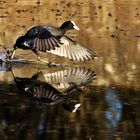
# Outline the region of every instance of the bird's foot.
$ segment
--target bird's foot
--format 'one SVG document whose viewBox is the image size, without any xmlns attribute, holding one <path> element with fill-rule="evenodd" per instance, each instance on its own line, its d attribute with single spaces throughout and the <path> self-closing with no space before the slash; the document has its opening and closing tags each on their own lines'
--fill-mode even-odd
<svg viewBox="0 0 140 140">
<path fill-rule="evenodd" d="M 48 64 L 49 63 L 48 60 L 41 59 L 38 55 L 38 59 L 42 62 Z"/>
<path fill-rule="evenodd" d="M 55 67 L 59 66 L 60 67 L 64 67 L 68 65 L 61 64 L 57 64 L 52 62 L 48 62 L 48 60 L 45 60 L 41 59 L 38 55 L 38 59 L 42 62 L 45 63 L 50 67 Z"/>
</svg>

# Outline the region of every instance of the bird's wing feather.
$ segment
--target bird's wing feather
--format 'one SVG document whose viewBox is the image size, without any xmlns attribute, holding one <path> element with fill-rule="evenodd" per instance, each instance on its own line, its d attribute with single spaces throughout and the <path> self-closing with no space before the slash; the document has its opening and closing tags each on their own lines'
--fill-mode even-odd
<svg viewBox="0 0 140 140">
<path fill-rule="evenodd" d="M 60 40 L 62 44 L 61 43 L 60 47 L 55 48 L 55 50 L 47 50 L 47 52 L 57 55 L 68 58 L 69 59 L 75 60 L 78 61 L 90 60 L 95 58 L 96 57 L 98 56 L 93 52 L 90 50 L 86 48 L 82 45 L 74 41 L 68 37 L 66 36 L 62 36 L 60 39 Z"/>
<path fill-rule="evenodd" d="M 38 75 L 37 79 L 43 77 L 45 81 L 46 82 L 54 86 L 56 89 L 61 90 L 65 90 L 69 88 L 74 84 L 79 85 L 77 86 L 83 85 L 85 84 L 86 86 L 86 83 L 93 80 L 96 76 L 95 72 L 89 69 L 85 69 L 84 67 L 77 67 L 73 68 L 70 68 L 63 70 L 52 73 L 46 73 L 42 72 L 42 75 Z"/>
<path fill-rule="evenodd" d="M 50 32 L 45 28 L 42 26 L 37 26 L 33 27 L 30 29 L 29 30 L 25 35 L 26 38 L 24 44 L 32 49 L 34 49 L 44 52 L 46 52 L 46 50 L 53 50 L 58 47 L 59 47 L 61 43 L 59 38 L 51 34 L 51 32 Z"/>
<path fill-rule="evenodd" d="M 56 89 L 51 86 L 47 84 L 46 85 L 42 84 L 38 84 L 36 85 L 30 86 L 26 86 L 25 89 L 24 89 L 27 94 L 28 95 L 34 98 L 45 101 L 49 103 L 50 102 L 52 102 L 58 99 L 59 99 L 59 95 L 61 95 Z"/>
</svg>

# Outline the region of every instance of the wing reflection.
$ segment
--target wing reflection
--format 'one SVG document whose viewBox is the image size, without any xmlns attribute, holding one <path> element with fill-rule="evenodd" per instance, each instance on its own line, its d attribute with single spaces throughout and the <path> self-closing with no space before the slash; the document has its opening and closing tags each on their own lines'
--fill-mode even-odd
<svg viewBox="0 0 140 140">
<path fill-rule="evenodd" d="M 83 67 L 75 67 L 73 68 L 68 68 L 64 70 L 59 71 L 52 73 L 39 72 L 36 76 L 37 79 L 42 80 L 52 85 L 58 90 L 62 92 L 63 92 L 70 87 L 75 84 L 79 86 L 85 85 L 90 82 L 94 79 L 95 79 L 96 75 L 95 72 L 89 69 L 87 69 Z"/>
<path fill-rule="evenodd" d="M 32 78 L 25 78 L 15 77 L 14 80 L 18 88 L 19 89 L 25 93 L 29 97 L 37 103 L 41 104 L 52 105 L 57 104 L 61 104 L 65 110 L 72 112 L 74 112 L 79 108 L 81 104 L 76 99 L 72 99 L 75 97 L 75 91 L 79 90 L 79 87 L 87 85 L 90 82 L 95 78 L 95 73 L 90 70 L 86 70 L 85 68 L 77 68 L 75 69 L 70 69 L 62 71 L 56 72 L 54 75 L 54 73 L 44 75 L 47 77 L 49 76 L 48 81 L 51 81 L 50 83 L 54 83 L 54 85 L 52 84 L 52 85 L 47 82 L 46 82 L 39 80 L 38 79 L 42 73 L 43 72 L 40 72 L 32 76 Z M 63 92 L 58 91 L 55 87 L 58 81 L 60 81 L 64 86 L 66 85 L 65 91 Z M 72 80 L 72 78 L 73 77 L 76 79 Z M 55 82 L 53 82 L 53 81 L 55 77 Z M 61 80 L 65 79 L 64 80 L 64 81 Z M 52 79 L 52 81 L 51 80 L 49 79 Z"/>
<path fill-rule="evenodd" d="M 66 96 L 62 94 L 49 84 L 41 81 L 30 78 L 21 78 L 15 77 L 14 80 L 17 85 L 18 88 L 25 92 L 27 96 L 32 97 L 37 100 L 41 102 L 46 103 L 53 104 L 53 103 L 61 101 Z"/>
</svg>

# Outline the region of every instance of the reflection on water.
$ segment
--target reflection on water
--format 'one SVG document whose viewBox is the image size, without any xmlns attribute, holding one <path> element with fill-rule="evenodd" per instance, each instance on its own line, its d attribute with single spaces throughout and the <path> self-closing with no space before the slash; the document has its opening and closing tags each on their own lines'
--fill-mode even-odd
<svg viewBox="0 0 140 140">
<path fill-rule="evenodd" d="M 114 136 L 114 134 L 118 126 L 120 119 L 121 121 L 122 111 L 122 104 L 118 96 L 118 94 L 116 90 L 114 89 L 108 89 L 106 93 L 106 96 L 105 97 L 108 107 L 106 111 L 106 114 L 105 114 L 107 121 L 107 129 L 108 129 L 110 133 L 110 137 L 113 136 Z"/>
<path fill-rule="evenodd" d="M 67 89 L 71 86 L 76 84 L 77 85 L 80 87 L 86 85 L 84 84 L 90 83 L 94 78 L 95 80 L 96 76 L 95 72 L 90 70 L 91 69 L 87 69 L 83 67 L 84 68 L 80 67 L 72 67 L 74 68 L 69 67 L 69 68 L 55 72 L 51 73 L 47 73 L 44 71 L 43 73 L 43 71 L 36 74 L 36 78 L 40 80 L 45 81 L 49 83 L 59 90 L 61 91 L 61 90 L 63 91 Z"/>
<path fill-rule="evenodd" d="M 46 116 L 44 112 L 40 113 L 40 119 L 37 126 L 36 131 L 37 139 L 41 139 L 39 140 L 44 139 L 45 139 L 45 132 L 47 125 L 46 127 L 47 123 L 46 125 L 46 119 L 48 119 L 44 116 Z"/>
<path fill-rule="evenodd" d="M 88 87 L 88 91 L 85 92 L 81 90 L 75 92 L 68 98 L 66 104 L 70 101 L 76 103 L 81 104 L 80 108 L 76 112 L 72 113 L 65 110 L 61 104 L 57 104 L 52 106 L 46 106 L 38 104 L 26 96 L 13 84 L 5 84 L 7 85 L 0 84 L 1 89 L 0 99 L 1 97 L 0 106 L 0 126 L 1 134 L 0 134 L 3 139 L 11 138 L 12 139 L 17 139 L 17 140 L 22 138 L 27 139 L 66 139 L 104 139 L 118 139 L 116 138 L 125 139 L 135 139 L 139 134 L 138 119 L 139 113 L 136 107 L 138 106 L 138 102 L 135 97 L 130 95 L 137 92 L 130 89 L 111 89 L 101 88 L 94 86 Z M 123 90 L 131 90 L 131 93 L 126 93 Z M 126 95 L 122 95 L 127 94 L 131 100 L 127 99 Z M 137 95 L 138 98 L 138 92 Z M 132 104 L 129 103 L 132 102 Z"/>
<path fill-rule="evenodd" d="M 71 68 L 61 68 L 56 71 L 56 67 L 54 72 L 47 72 L 45 68 L 41 71 L 31 75 L 26 76 L 20 75 L 16 69 L 14 69 L 15 78 L 12 76 L 11 71 L 6 71 L 6 73 L 10 73 L 13 78 L 15 82 L 4 82 L 4 81 L 0 83 L 0 128 L 0 135 L 4 140 L 8 138 L 15 139 L 50 139 L 65 139 L 69 140 L 74 139 L 106 139 L 104 140 L 113 139 L 129 139 L 135 140 L 139 135 L 139 129 L 138 125 L 139 119 L 139 112 L 137 107 L 139 104 L 139 93 L 132 89 L 121 87 L 117 87 L 115 88 L 98 86 L 94 85 L 95 79 L 95 73 L 89 69 L 78 67 Z M 70 79 L 71 75 L 69 72 L 72 72 L 73 75 L 82 79 L 78 84 L 74 83 L 74 78 L 69 87 L 66 86 L 63 91 L 56 87 L 56 81 L 62 82 L 61 77 L 66 76 L 65 79 Z M 46 75 L 52 78 L 51 85 L 47 83 L 47 80 L 41 78 Z M 84 78 L 78 76 L 82 73 Z M 52 71 L 53 71 L 52 67 L 47 69 Z M 25 70 L 25 68 L 23 66 L 22 70 Z M 70 80 L 63 80 L 68 82 Z M 55 73 L 55 81 L 54 79 L 54 75 Z M 86 88 L 82 87 L 86 86 Z"/>
<path fill-rule="evenodd" d="M 9 70 L 6 64 L 2 62 L 0 62 L 0 71 L 5 71 Z"/>
<path fill-rule="evenodd" d="M 78 91 L 78 89 L 79 89 L 87 84 L 93 80 L 95 76 L 95 73 L 92 71 L 88 69 L 87 70 L 84 68 L 70 68 L 65 70 L 57 72 L 55 72 L 55 81 L 59 81 L 58 84 L 60 84 L 60 80 L 62 85 L 67 84 L 67 86 L 63 86 L 64 91 L 63 92 L 63 93 L 60 92 L 56 89 L 54 84 L 57 84 L 51 81 L 51 85 L 46 82 L 43 82 L 39 80 L 37 80 L 41 73 L 43 72 L 40 72 L 34 75 L 30 78 L 23 78 L 15 77 L 15 73 L 11 70 L 11 74 L 12 73 L 14 78 L 14 82 L 16 83 L 18 89 L 32 99 L 37 104 L 42 104 L 51 105 L 58 104 L 62 104 L 63 108 L 68 111 L 75 112 L 79 108 L 81 104 L 76 101 L 76 98 L 74 101 L 73 97 L 75 97 L 75 93 L 73 96 L 73 93 Z M 77 83 L 77 79 L 71 79 L 72 74 L 75 76 L 76 77 L 80 79 L 78 79 L 79 83 L 78 81 Z M 54 75 L 48 73 L 49 77 L 54 79 Z M 64 76 L 66 81 L 62 80 L 64 78 Z M 71 73 L 73 74 L 69 73 L 71 71 L 73 72 Z M 80 77 L 78 76 L 80 75 L 83 77 Z M 67 82 L 67 83 L 64 82 L 68 81 Z M 60 72 L 61 72 L 61 76 L 60 73 Z"/>
</svg>

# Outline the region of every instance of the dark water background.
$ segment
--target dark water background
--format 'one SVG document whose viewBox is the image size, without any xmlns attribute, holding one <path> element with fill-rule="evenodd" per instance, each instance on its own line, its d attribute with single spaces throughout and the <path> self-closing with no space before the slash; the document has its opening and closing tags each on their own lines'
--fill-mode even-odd
<svg viewBox="0 0 140 140">
<path fill-rule="evenodd" d="M 29 78 L 39 71 L 41 71 L 46 74 L 59 71 L 66 68 L 56 67 L 50 68 L 39 63 L 35 55 L 28 51 L 17 50 L 16 57 L 29 63 L 24 64 L 20 63 L 16 64 L 0 64 L 0 138 L 3 140 L 17 140 L 21 139 L 32 140 L 36 139 L 43 140 L 49 139 L 52 140 L 102 140 L 135 140 L 140 138 L 140 113 L 139 109 L 140 105 L 140 62 L 139 58 L 140 54 L 140 4 L 139 0 L 130 1 L 128 0 L 113 0 L 109 1 L 103 0 L 99 1 L 87 0 L 79 0 L 75 1 L 69 0 L 59 2 L 55 0 L 50 2 L 43 0 L 38 1 L 34 0 L 29 1 L 25 0 L 11 0 L 7 1 L 1 0 L 0 11 L 0 52 L 4 52 L 4 46 L 11 50 L 14 43 L 17 37 L 26 32 L 29 27 L 35 25 L 50 25 L 59 26 L 62 22 L 73 19 L 81 30 L 79 31 L 71 31 L 68 34 L 87 47 L 94 51 L 99 55 L 99 59 L 83 63 L 78 63 L 70 61 L 66 59 L 48 54 L 42 54 L 42 57 L 48 57 L 51 62 L 67 64 L 71 67 L 84 67 L 96 73 L 96 78 L 86 85 L 86 89 L 75 91 L 74 96 L 72 96 L 71 100 L 80 103 L 81 105 L 76 112 L 70 112 L 64 109 L 61 104 L 51 105 L 38 105 L 25 96 L 16 86 L 13 80 L 14 78 L 9 68 L 11 67 L 17 77 L 27 77 Z M 30 64 L 31 60 L 35 64 Z"/>
</svg>

